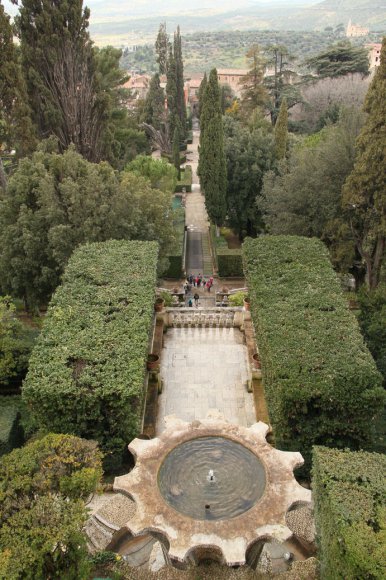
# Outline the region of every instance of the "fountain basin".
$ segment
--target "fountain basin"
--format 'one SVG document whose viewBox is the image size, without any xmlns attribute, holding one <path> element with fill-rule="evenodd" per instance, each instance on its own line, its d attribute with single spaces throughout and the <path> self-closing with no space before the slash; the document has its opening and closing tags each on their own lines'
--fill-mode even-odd
<svg viewBox="0 0 386 580">
<path fill-rule="evenodd" d="M 265 490 L 266 478 L 264 466 L 255 454 L 241 444 L 224 437 L 199 437 L 183 443 L 174 448 L 166 457 L 162 464 L 158 473 L 158 484 L 161 494 L 167 503 L 179 512 L 194 519 L 201 520 L 224 520 L 233 518 L 251 509 L 262 496 Z"/>
</svg>

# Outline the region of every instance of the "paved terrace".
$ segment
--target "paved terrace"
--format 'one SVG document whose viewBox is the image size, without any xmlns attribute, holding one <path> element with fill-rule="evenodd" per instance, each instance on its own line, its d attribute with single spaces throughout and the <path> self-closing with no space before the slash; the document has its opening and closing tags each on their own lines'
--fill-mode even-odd
<svg viewBox="0 0 386 580">
<path fill-rule="evenodd" d="M 256 422 L 256 418 L 252 394 L 248 393 L 245 384 L 248 378 L 247 349 L 243 342 L 243 333 L 237 328 L 212 328 L 169 328 L 164 338 L 161 360 L 161 375 L 164 387 L 158 401 L 157 435 L 164 430 L 164 417 L 173 413 L 187 421 L 205 419 L 208 409 L 218 409 L 228 421 L 244 426 L 249 426 Z"/>
</svg>

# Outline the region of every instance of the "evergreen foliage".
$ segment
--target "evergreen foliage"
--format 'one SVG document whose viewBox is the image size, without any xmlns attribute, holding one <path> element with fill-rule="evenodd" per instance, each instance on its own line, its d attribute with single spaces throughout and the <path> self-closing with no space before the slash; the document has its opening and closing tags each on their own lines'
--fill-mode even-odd
<svg viewBox="0 0 386 580">
<path fill-rule="evenodd" d="M 281 104 L 279 114 L 275 126 L 274 137 L 275 135 L 275 150 L 277 160 L 283 159 L 286 155 L 287 148 L 288 130 L 288 116 L 287 101 L 285 97 L 284 97 Z"/>
<path fill-rule="evenodd" d="M 277 446 L 292 450 L 300 450 L 306 461 L 306 468 L 310 467 L 311 449 L 314 444 L 357 449 L 370 441 L 374 416 L 381 411 L 385 398 L 381 377 L 359 331 L 358 324 L 341 292 L 339 281 L 331 266 L 325 246 L 320 240 L 288 236 L 267 236 L 256 240 L 248 239 L 243 243 L 244 269 L 247 278 L 252 314 L 261 356 L 264 386 Z"/>
<path fill-rule="evenodd" d="M 96 73 L 96 64 L 92 43 L 88 34 L 89 8 L 82 9 L 83 2 L 76 0 L 61 2 L 50 0 L 42 3 L 35 0 L 23 0 L 19 13 L 15 20 L 21 47 L 23 71 L 26 79 L 30 106 L 33 112 L 33 119 L 37 127 L 40 138 L 45 138 L 53 134 L 57 137 L 62 150 L 67 149 L 72 142 L 78 151 L 88 160 L 97 161 L 101 158 L 103 143 L 102 137 L 108 117 L 108 97 L 99 85 Z"/>
<path fill-rule="evenodd" d="M 0 203 L 0 282 L 2 290 L 23 299 L 30 310 L 47 302 L 60 281 L 65 266 L 74 249 L 82 243 L 115 239 L 127 239 L 156 240 L 160 242 L 162 260 L 160 267 L 164 267 L 169 248 L 174 238 L 172 225 L 168 217 L 172 202 L 172 189 L 163 191 L 154 189 L 146 178 L 129 172 L 118 174 L 106 163 L 94 164 L 87 161 L 71 147 L 62 155 L 55 152 L 55 143 L 50 141 L 43 143 L 44 149 L 34 153 L 32 157 L 23 159 L 10 181 L 4 198 Z"/>
<path fill-rule="evenodd" d="M 168 62 L 167 81 L 166 88 L 166 92 L 168 113 L 169 133 L 172 140 L 174 133 L 175 127 L 177 122 L 178 114 L 178 100 L 177 77 L 177 66 L 173 51 L 172 46 L 170 46 Z"/>
<path fill-rule="evenodd" d="M 152 323 L 155 292 L 158 245 L 153 242 L 110 241 L 82 246 L 75 251 L 68 264 L 63 279 L 63 285 L 58 288 L 50 304 L 42 333 L 31 356 L 29 369 L 23 390 L 23 396 L 40 427 L 59 432 L 71 433 L 98 441 L 106 455 L 105 465 L 119 464 L 128 443 L 139 434 L 145 395 L 145 366 Z"/>
<path fill-rule="evenodd" d="M 177 181 L 177 176 L 176 169 L 164 159 L 154 159 L 150 156 L 139 155 L 126 166 L 126 170 L 135 174 L 135 175 L 144 177 L 149 180 L 152 188 L 162 191 L 171 195 L 174 193 Z"/>
<path fill-rule="evenodd" d="M 329 47 L 317 55 L 307 60 L 306 64 L 317 73 L 319 77 L 328 77 L 332 78 L 349 74 L 361 73 L 363 75 L 369 74 L 369 65 L 368 50 L 360 46 L 352 46 L 349 41 L 342 41 Z"/>
<path fill-rule="evenodd" d="M 173 45 L 174 57 L 176 68 L 176 87 L 177 91 L 176 112 L 180 122 L 179 126 L 180 140 L 182 141 L 186 139 L 187 118 L 184 88 L 184 75 L 182 53 L 182 44 L 180 32 L 180 27 L 178 26 L 175 34 L 174 35 L 174 41 Z"/>
<path fill-rule="evenodd" d="M 202 80 L 203 81 L 201 81 L 198 93 L 198 114 L 199 120 L 201 117 L 201 113 L 203 106 L 203 100 L 205 92 L 205 91 L 208 81 L 206 71 Z M 202 132 L 202 125 L 201 127 L 200 126 Z"/>
<path fill-rule="evenodd" d="M 321 577 L 328 580 L 339 578 L 382 580 L 386 576 L 385 549 L 386 531 L 385 486 L 386 456 L 375 453 L 341 451 L 315 446 L 313 457 L 313 489 L 317 535 L 321 565 Z"/>
<path fill-rule="evenodd" d="M 172 146 L 172 153 L 173 163 L 177 173 L 178 180 L 179 180 L 181 175 L 180 164 L 180 123 L 178 122 L 177 121 L 174 131 Z"/>
<path fill-rule="evenodd" d="M 151 125 L 156 129 L 160 129 L 161 125 L 164 121 L 165 113 L 165 95 L 160 83 L 160 78 L 157 72 L 151 79 L 148 92 L 145 101 L 143 115 L 143 121 Z"/>
<path fill-rule="evenodd" d="M 216 69 L 213 69 L 210 74 L 208 83 L 203 98 L 203 103 L 200 120 L 201 124 L 199 159 L 199 171 L 201 186 L 205 195 L 205 204 L 210 220 L 218 226 L 222 225 L 225 219 L 226 213 L 226 194 L 227 182 L 222 119 L 220 99 L 220 93 Z"/>
<path fill-rule="evenodd" d="M 1 56 L 0 63 L 0 152 L 15 150 L 19 157 L 27 154 L 35 147 L 35 135 L 30 116 L 31 112 L 28 106 L 26 88 L 13 39 L 13 32 L 9 17 L 5 12 L 4 7 L 0 3 L 0 52 Z M 0 187 L 5 185 L 0 182 Z"/>
<path fill-rule="evenodd" d="M 168 67 L 168 63 L 169 43 L 168 36 L 166 30 L 166 22 L 160 24 L 158 33 L 155 45 L 155 49 L 157 57 L 156 60 L 158 64 L 159 68 L 159 74 L 162 75 L 167 73 Z"/>
<path fill-rule="evenodd" d="M 368 288 L 375 289 L 379 283 L 382 264 L 385 256 L 386 246 L 386 141 L 386 36 L 382 44 L 380 65 L 370 86 L 365 101 L 364 110 L 368 115 L 364 126 L 358 138 L 357 145 L 357 154 L 354 167 L 347 179 L 343 189 L 343 205 L 347 210 L 350 216 L 350 223 L 356 247 L 366 266 L 366 281 Z"/>
<path fill-rule="evenodd" d="M 12 386 L 12 384 L 20 383 L 27 371 L 29 358 L 37 332 L 31 329 L 26 328 L 16 317 L 16 309 L 10 297 L 4 297 L 0 296 L 0 394 L 2 389 Z"/>
<path fill-rule="evenodd" d="M 379 370 L 382 374 L 384 379 L 384 385 L 386 388 L 386 284 L 384 283 L 379 285 L 376 289 L 369 291 L 363 286 L 358 296 L 360 306 L 359 319 L 359 323 L 367 345 L 373 356 Z"/>
<path fill-rule="evenodd" d="M 93 442 L 85 441 L 73 436 L 49 434 L 45 437 L 28 444 L 24 448 L 16 450 L 0 459 L 0 488 L 1 492 L 0 513 L 0 578 L 16 580 L 22 578 L 42 580 L 49 578 L 77 579 L 86 580 L 90 574 L 85 539 L 82 530 L 87 518 L 84 501 L 90 493 L 94 491 L 102 475 L 101 464 L 101 455 Z"/>
<path fill-rule="evenodd" d="M 249 69 L 247 74 L 242 78 L 240 82 L 242 85 L 242 93 L 241 106 L 247 114 L 251 114 L 256 108 L 262 108 L 267 104 L 268 98 L 268 93 L 263 83 L 265 66 L 265 62 L 262 55 L 261 55 L 259 46 L 256 44 L 250 48 L 246 54 Z"/>
<path fill-rule="evenodd" d="M 238 234 L 241 239 L 247 235 L 253 237 L 262 232 L 264 225 L 260 205 L 264 174 L 274 168 L 274 147 L 272 131 L 262 127 L 252 128 L 246 127 L 236 120 L 228 116 L 224 120 L 224 143 L 227 171 L 227 220 L 231 228 Z"/>
</svg>

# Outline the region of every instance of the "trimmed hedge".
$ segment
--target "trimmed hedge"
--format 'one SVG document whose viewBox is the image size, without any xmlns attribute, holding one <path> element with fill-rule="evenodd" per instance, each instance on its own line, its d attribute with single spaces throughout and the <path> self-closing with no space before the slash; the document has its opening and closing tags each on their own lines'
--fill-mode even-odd
<svg viewBox="0 0 386 580">
<path fill-rule="evenodd" d="M 15 448 L 21 446 L 24 441 L 24 432 L 20 422 L 21 416 L 20 408 L 21 406 L 21 401 L 20 396 L 2 396 L 0 399 L 0 456 L 10 452 Z"/>
<path fill-rule="evenodd" d="M 290 236 L 267 236 L 255 240 L 247 239 L 243 245 L 244 265 L 249 291 L 252 315 L 255 325 L 261 358 L 266 397 L 277 443 L 281 448 L 301 450 L 306 462 L 306 469 L 310 466 L 311 448 L 315 444 L 337 447 L 352 447 L 356 449 L 368 442 L 371 437 L 371 421 L 383 406 L 384 392 L 381 386 L 382 379 L 360 333 L 356 318 L 349 310 L 340 288 L 339 280 L 333 270 L 324 244 L 320 240 Z"/>
<path fill-rule="evenodd" d="M 193 130 L 189 130 L 187 134 L 187 142 L 188 144 L 192 144 L 193 142 Z"/>
<path fill-rule="evenodd" d="M 140 431 L 144 402 L 145 366 L 152 323 L 155 294 L 158 245 L 154 242 L 122 241 L 109 241 L 82 246 L 75 251 L 67 266 L 62 283 L 52 298 L 41 334 L 31 356 L 29 370 L 23 387 L 23 397 L 31 409 L 39 426 L 52 431 L 72 434 L 99 441 L 104 452 L 115 461 L 119 461 L 126 446 Z"/>
<path fill-rule="evenodd" d="M 185 212 L 184 208 L 179 208 L 174 211 L 174 219 L 173 221 L 175 237 L 174 252 L 167 256 L 169 261 L 169 267 L 167 271 L 164 275 L 165 278 L 180 279 L 182 275 L 184 245 L 185 225 Z"/>
<path fill-rule="evenodd" d="M 186 165 L 185 168 L 181 168 L 181 178 L 177 183 L 176 187 L 175 188 L 175 193 L 181 193 L 184 187 L 186 191 L 186 192 L 190 193 L 192 190 L 192 169 L 190 165 Z"/>
<path fill-rule="evenodd" d="M 315 446 L 313 457 L 313 490 L 319 555 L 321 562 L 321 577 L 326 580 L 334 580 L 338 578 L 379 579 L 386 579 L 386 561 L 385 557 L 386 535 L 386 510 L 385 506 L 386 492 L 385 476 L 386 470 L 386 456 L 376 453 L 341 451 Z"/>
<path fill-rule="evenodd" d="M 242 249 L 229 249 L 226 239 L 222 236 L 216 236 L 216 227 L 212 224 L 210 229 L 212 242 L 212 246 L 215 252 L 215 259 L 219 277 L 244 277 L 242 257 Z"/>
</svg>

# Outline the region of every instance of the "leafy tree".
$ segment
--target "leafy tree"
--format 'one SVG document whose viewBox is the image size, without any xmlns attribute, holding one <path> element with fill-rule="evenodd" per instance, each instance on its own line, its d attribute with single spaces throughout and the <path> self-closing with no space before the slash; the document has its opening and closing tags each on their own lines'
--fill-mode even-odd
<svg viewBox="0 0 386 580">
<path fill-rule="evenodd" d="M 126 170 L 134 173 L 139 176 L 145 177 L 149 180 L 152 188 L 161 190 L 167 193 L 173 194 L 174 192 L 177 181 L 177 175 L 174 167 L 164 159 L 154 159 L 149 156 L 139 156 L 126 166 Z"/>
<path fill-rule="evenodd" d="M 342 196 L 342 187 L 354 164 L 356 139 L 363 124 L 363 117 L 355 109 L 344 111 L 337 126 L 327 127 L 317 135 L 306 139 L 301 146 L 293 150 L 288 162 L 283 161 L 279 164 L 278 172 L 268 172 L 265 177 L 263 190 L 265 215 L 265 220 L 271 233 L 317 237 L 323 239 L 329 248 L 333 262 L 342 270 L 352 269 L 357 258 L 346 215 L 341 206 Z M 353 273 L 358 277 L 360 273 L 355 269 Z"/>
<path fill-rule="evenodd" d="M 107 163 L 93 164 L 87 161 L 71 147 L 63 154 L 58 154 L 51 141 L 42 145 L 46 148 L 34 153 L 31 159 L 23 159 L 10 181 L 4 198 L 0 203 L 0 277 L 3 290 L 24 299 L 27 307 L 31 309 L 47 301 L 58 284 L 65 265 L 76 246 L 87 242 L 122 239 L 159 240 L 162 252 L 166 250 L 173 239 L 173 234 L 168 216 L 171 206 L 171 193 L 153 189 L 147 179 L 127 173 L 118 176 Z"/>
<path fill-rule="evenodd" d="M 0 486 L 1 492 L 0 513 L 0 560 L 3 564 L 0 574 L 0 578 L 15 579 L 23 578 L 45 580 L 46 578 L 67 579 L 78 578 L 86 580 L 89 576 L 89 568 L 85 540 L 82 531 L 87 516 L 83 501 L 96 487 L 102 475 L 101 456 L 94 442 L 86 441 L 70 435 L 58 435 L 50 434 L 42 439 L 33 442 L 0 458 Z"/>
<path fill-rule="evenodd" d="M 266 106 L 268 99 L 268 93 L 263 83 L 265 63 L 262 55 L 261 55 L 259 46 L 256 44 L 250 48 L 246 54 L 246 58 L 248 59 L 249 71 L 241 80 L 242 88 L 242 93 L 241 106 L 249 115 L 254 109 Z"/>
<path fill-rule="evenodd" d="M 386 182 L 385 178 L 386 154 L 385 122 L 386 116 L 386 36 L 382 44 L 380 65 L 371 84 L 365 100 L 364 110 L 368 115 L 364 126 L 358 138 L 357 145 L 357 154 L 354 167 L 347 179 L 343 189 L 343 205 L 347 210 L 350 216 L 350 223 L 356 247 L 366 266 L 366 282 L 369 289 L 374 289 L 379 285 L 382 264 L 384 259 L 386 246 Z"/>
<path fill-rule="evenodd" d="M 350 41 L 341 41 L 336 44 L 331 46 L 317 55 L 307 60 L 306 64 L 312 69 L 321 77 L 329 77 L 333 78 L 350 74 L 360 73 L 363 75 L 369 75 L 369 65 L 368 52 L 366 48 L 351 45 Z"/>
<path fill-rule="evenodd" d="M 226 111 L 230 109 L 232 107 L 235 100 L 235 95 L 230 85 L 226 84 L 222 84 L 220 88 L 220 92 L 221 106 L 222 114 L 225 115 Z"/>
<path fill-rule="evenodd" d="M 101 158 L 103 145 L 103 135 L 108 116 L 109 98 L 98 84 L 95 57 L 88 31 L 89 9 L 83 9 L 80 0 L 69 0 L 63 3 L 49 0 L 42 3 L 35 0 L 22 0 L 19 15 L 15 20 L 21 48 L 23 69 L 27 82 L 27 89 L 34 120 L 41 138 L 54 135 L 58 138 L 61 150 L 65 150 L 72 142 L 85 158 L 96 161 Z"/>
<path fill-rule="evenodd" d="M 0 62 L 0 151 L 9 151 L 14 149 L 19 157 L 27 154 L 36 146 L 35 137 L 30 115 L 32 115 L 27 103 L 27 97 L 25 84 L 13 39 L 13 32 L 9 17 L 5 12 L 2 4 L 0 4 L 0 52 L 2 56 Z"/>
<path fill-rule="evenodd" d="M 263 230 L 263 221 L 260 206 L 261 195 L 264 173 L 274 168 L 274 146 L 272 132 L 261 128 L 250 129 L 239 122 L 227 116 L 224 120 L 224 144 L 227 168 L 227 221 L 242 240 L 246 235 L 254 237 Z"/>
<path fill-rule="evenodd" d="M 157 72 L 151 79 L 148 92 L 145 101 L 143 115 L 144 122 L 152 126 L 156 129 L 159 129 L 161 125 L 165 120 L 165 95 L 160 83 L 160 78 Z"/>
<path fill-rule="evenodd" d="M 218 226 L 222 225 L 225 219 L 226 213 L 226 194 L 227 182 L 222 119 L 220 99 L 220 92 L 218 83 L 217 70 L 213 69 L 210 74 L 208 83 L 204 93 L 202 110 L 200 119 L 201 125 L 199 160 L 199 170 L 201 185 L 205 194 L 205 204 L 210 220 Z"/>
<path fill-rule="evenodd" d="M 16 317 L 16 309 L 9 296 L 3 297 L 0 296 L 0 388 L 3 386 L 7 387 L 16 379 L 20 380 L 24 377 L 27 370 L 29 356 L 32 349 L 36 332 L 26 328 Z"/>
<path fill-rule="evenodd" d="M 268 92 L 270 97 L 268 105 L 271 117 L 272 124 L 275 125 L 283 98 L 287 99 L 287 109 L 291 108 L 302 100 L 299 88 L 300 83 L 295 80 L 295 73 L 290 67 L 294 60 L 294 57 L 289 52 L 286 46 L 274 44 L 266 47 L 264 51 L 268 68 L 267 72 L 264 78 L 264 83 Z"/>
<path fill-rule="evenodd" d="M 159 30 L 156 41 L 155 46 L 157 57 L 156 59 L 159 66 L 159 74 L 161 75 L 167 73 L 168 65 L 169 41 L 168 36 L 166 30 L 166 22 L 160 24 Z"/>
<path fill-rule="evenodd" d="M 288 131 L 288 117 L 287 102 L 285 96 L 282 101 L 278 117 L 276 122 L 274 134 L 275 136 L 275 148 L 276 158 L 279 160 L 284 158 L 286 154 L 287 147 Z"/>
</svg>

